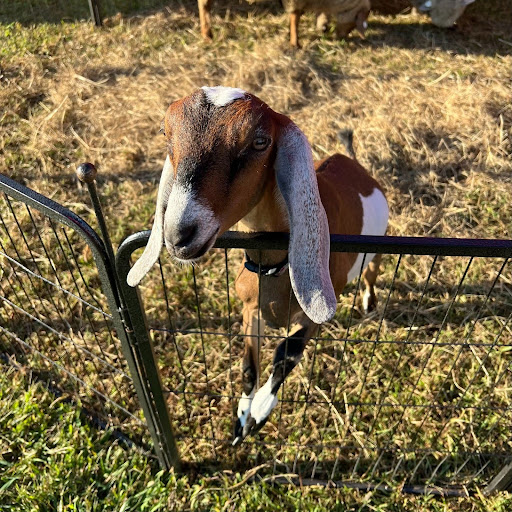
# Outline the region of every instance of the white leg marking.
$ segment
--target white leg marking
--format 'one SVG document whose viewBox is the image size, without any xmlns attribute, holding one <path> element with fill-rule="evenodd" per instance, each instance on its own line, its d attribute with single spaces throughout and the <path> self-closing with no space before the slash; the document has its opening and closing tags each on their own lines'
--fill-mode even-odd
<svg viewBox="0 0 512 512">
<path fill-rule="evenodd" d="M 253 399 L 255 395 L 254 387 L 249 396 L 243 393 L 238 405 L 237 415 L 240 422 L 242 428 L 245 426 L 250 410 Z"/>
<path fill-rule="evenodd" d="M 267 417 L 278 402 L 276 395 L 271 392 L 273 375 L 271 375 L 265 385 L 256 393 L 252 402 L 250 412 L 257 424 L 261 422 Z"/>
<path fill-rule="evenodd" d="M 369 290 L 367 288 L 363 296 L 363 306 L 365 311 L 368 311 L 369 302 L 371 297 L 371 294 Z"/>
</svg>

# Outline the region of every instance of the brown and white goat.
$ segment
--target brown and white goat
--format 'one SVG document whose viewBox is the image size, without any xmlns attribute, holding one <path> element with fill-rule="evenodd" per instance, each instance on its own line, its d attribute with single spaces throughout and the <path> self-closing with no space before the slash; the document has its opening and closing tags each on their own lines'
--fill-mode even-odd
<svg viewBox="0 0 512 512">
<path fill-rule="evenodd" d="M 388 206 L 381 187 L 358 162 L 339 153 L 314 164 L 310 146 L 303 132 L 287 117 L 274 111 L 257 97 L 238 89 L 222 87 L 204 87 L 189 96 L 170 104 L 165 117 L 164 128 L 168 152 L 159 186 L 154 223 L 146 249 L 129 273 L 128 284 L 136 286 L 157 260 L 164 243 L 171 256 L 181 262 L 194 262 L 213 246 L 217 237 L 238 222 L 249 232 L 290 232 L 289 251 L 247 251 L 248 260 L 258 266 L 280 270 L 259 275 L 244 265 L 240 268 L 235 287 L 243 303 L 243 329 L 245 336 L 245 351 L 243 361 L 243 394 L 239 404 L 234 444 L 260 429 L 277 403 L 277 392 L 287 376 L 300 360 L 306 343 L 320 324 L 332 318 L 336 310 L 337 298 L 347 283 L 356 277 L 362 268 L 365 285 L 363 304 L 366 311 L 374 308 L 376 302 L 374 287 L 380 260 L 379 256 L 343 253 L 329 253 L 329 233 L 377 235 L 385 234 L 388 218 Z M 252 335 L 259 303 L 263 320 L 276 327 L 286 327 L 290 319 L 298 327 L 276 348 L 272 373 L 266 384 L 259 388 L 259 356 L 256 338 Z M 287 257 L 288 267 L 282 263 Z"/>
<path fill-rule="evenodd" d="M 367 26 L 367 18 L 370 11 L 370 0 L 281 0 L 285 9 L 290 15 L 290 46 L 299 47 L 298 28 L 301 15 L 306 11 L 311 11 L 319 14 L 317 27 L 323 29 L 327 24 L 330 17 L 336 19 L 336 34 L 338 38 L 345 38 L 356 27 L 363 37 Z M 212 39 L 210 11 L 214 0 L 198 0 L 201 31 L 202 36 L 207 39 Z M 250 3 L 255 3 L 259 0 L 249 0 Z"/>
</svg>

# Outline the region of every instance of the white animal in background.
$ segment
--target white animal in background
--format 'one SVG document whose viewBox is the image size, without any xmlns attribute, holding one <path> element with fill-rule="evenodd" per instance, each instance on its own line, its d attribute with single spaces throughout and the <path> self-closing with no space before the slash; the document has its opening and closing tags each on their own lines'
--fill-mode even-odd
<svg viewBox="0 0 512 512">
<path fill-rule="evenodd" d="M 451 27 L 463 13 L 468 4 L 474 3 L 474 0 L 412 0 L 413 5 L 421 12 L 429 14 L 433 24 L 439 27 L 446 28 Z"/>
</svg>

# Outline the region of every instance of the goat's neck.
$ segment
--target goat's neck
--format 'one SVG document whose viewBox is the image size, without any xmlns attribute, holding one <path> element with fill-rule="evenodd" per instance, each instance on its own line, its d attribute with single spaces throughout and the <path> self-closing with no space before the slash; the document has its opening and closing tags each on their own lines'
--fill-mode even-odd
<svg viewBox="0 0 512 512">
<path fill-rule="evenodd" d="M 263 192 L 261 199 L 256 205 L 244 218 L 239 221 L 239 230 L 246 232 L 289 232 L 289 226 L 287 213 L 284 200 L 277 186 L 275 179 L 269 181 Z M 272 265 L 283 261 L 288 251 L 264 250 L 248 250 L 247 252 L 252 261 L 266 265 Z"/>
</svg>

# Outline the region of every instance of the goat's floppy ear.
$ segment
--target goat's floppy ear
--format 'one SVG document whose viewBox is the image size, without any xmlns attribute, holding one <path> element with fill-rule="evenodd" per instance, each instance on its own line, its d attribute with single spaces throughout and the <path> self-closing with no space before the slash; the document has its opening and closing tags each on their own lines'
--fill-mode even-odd
<svg viewBox="0 0 512 512">
<path fill-rule="evenodd" d="M 142 255 L 136 262 L 128 274 L 127 279 L 127 283 L 133 287 L 139 284 L 143 277 L 147 274 L 158 258 L 163 244 L 163 228 L 165 209 L 168 198 L 172 187 L 173 177 L 173 167 L 168 155 L 163 168 L 159 186 L 154 222 L 148 243 Z"/>
<path fill-rule="evenodd" d="M 291 122 L 282 128 L 277 143 L 277 151 L 275 167 L 278 185 L 286 203 L 290 224 L 289 259 L 291 284 L 299 304 L 308 317 L 316 323 L 320 324 L 332 318 L 336 310 L 336 298 L 329 271 L 330 237 L 327 217 L 320 198 L 317 181 L 314 169 L 311 149 L 306 137 L 296 125 Z"/>
</svg>

